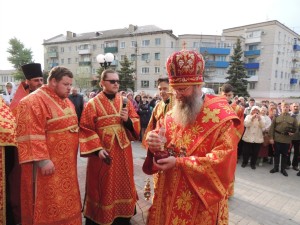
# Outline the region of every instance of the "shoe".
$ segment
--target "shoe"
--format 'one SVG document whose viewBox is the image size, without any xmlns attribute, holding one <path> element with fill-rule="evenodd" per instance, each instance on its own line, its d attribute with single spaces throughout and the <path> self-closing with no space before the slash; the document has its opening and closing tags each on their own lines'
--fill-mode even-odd
<svg viewBox="0 0 300 225">
<path fill-rule="evenodd" d="M 287 170 L 282 170 L 281 172 L 284 176 L 288 176 L 287 172 L 285 171 Z"/>
<path fill-rule="evenodd" d="M 298 171 L 297 176 L 300 176 L 300 172 L 299 173 Z"/>
<path fill-rule="evenodd" d="M 240 166 L 244 168 L 245 168 L 247 164 L 244 163 Z"/>
<path fill-rule="evenodd" d="M 255 165 L 251 165 L 251 167 L 254 171 L 256 168 L 256 166 Z"/>
<path fill-rule="evenodd" d="M 299 168 L 297 166 L 293 166 L 293 170 L 298 171 L 299 171 Z"/>
<path fill-rule="evenodd" d="M 273 168 L 274 169 L 270 170 L 270 173 L 274 173 L 279 172 L 279 169 Z"/>
</svg>

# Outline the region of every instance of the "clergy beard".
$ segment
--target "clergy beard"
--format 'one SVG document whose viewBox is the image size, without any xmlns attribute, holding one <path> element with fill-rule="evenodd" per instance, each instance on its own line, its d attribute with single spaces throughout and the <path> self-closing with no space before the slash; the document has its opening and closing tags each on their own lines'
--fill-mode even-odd
<svg viewBox="0 0 300 225">
<path fill-rule="evenodd" d="M 175 100 L 175 104 L 173 110 L 173 116 L 176 123 L 184 127 L 195 122 L 203 104 L 202 93 L 200 89 L 196 86 L 194 88 L 193 86 L 193 91 L 191 96 L 183 96 L 181 101 Z"/>
</svg>

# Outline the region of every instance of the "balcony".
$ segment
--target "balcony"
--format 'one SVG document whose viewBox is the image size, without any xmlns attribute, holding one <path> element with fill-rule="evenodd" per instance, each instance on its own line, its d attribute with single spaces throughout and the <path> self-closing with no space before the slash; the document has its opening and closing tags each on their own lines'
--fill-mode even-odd
<svg viewBox="0 0 300 225">
<path fill-rule="evenodd" d="M 291 86 L 292 85 L 296 85 L 298 82 L 299 81 L 295 78 L 291 78 L 290 81 Z"/>
<path fill-rule="evenodd" d="M 300 62 L 300 57 L 294 57 L 292 61 L 295 62 Z"/>
<path fill-rule="evenodd" d="M 300 68 L 292 68 L 291 72 L 292 74 L 299 73 L 300 69 Z"/>
<path fill-rule="evenodd" d="M 78 50 L 78 54 L 81 55 L 91 54 L 91 49 L 87 48 L 89 49 L 80 49 Z"/>
<path fill-rule="evenodd" d="M 80 63 L 79 61 L 79 66 L 90 66 L 91 65 L 91 61 L 81 61 Z"/>
<path fill-rule="evenodd" d="M 58 57 L 58 53 L 56 52 L 48 52 L 47 54 L 49 58 L 57 58 Z"/>
<path fill-rule="evenodd" d="M 252 75 L 254 76 L 249 76 L 251 77 L 245 79 L 249 82 L 257 82 L 258 80 L 258 75 Z"/>
<path fill-rule="evenodd" d="M 245 63 L 245 65 L 244 63 L 245 69 L 259 69 L 259 63 Z"/>
<path fill-rule="evenodd" d="M 229 62 L 223 61 L 206 61 L 205 66 L 205 67 L 220 68 L 227 68 L 229 66 Z"/>
<path fill-rule="evenodd" d="M 113 53 L 118 53 L 118 47 L 105 47 L 104 49 L 104 53 L 110 53 L 108 52 Z"/>
<path fill-rule="evenodd" d="M 252 56 L 259 56 L 261 54 L 260 51 L 261 50 L 250 50 L 248 51 L 244 51 L 244 55 L 245 57 Z"/>
<path fill-rule="evenodd" d="M 229 55 L 230 53 L 230 49 L 228 48 L 214 48 L 200 47 L 200 53 L 202 54 L 217 55 Z"/>
<path fill-rule="evenodd" d="M 245 44 L 260 43 L 261 41 L 261 37 L 249 37 L 245 39 Z"/>
<path fill-rule="evenodd" d="M 294 44 L 293 49 L 295 51 L 300 51 L 300 45 L 296 44 Z"/>
</svg>

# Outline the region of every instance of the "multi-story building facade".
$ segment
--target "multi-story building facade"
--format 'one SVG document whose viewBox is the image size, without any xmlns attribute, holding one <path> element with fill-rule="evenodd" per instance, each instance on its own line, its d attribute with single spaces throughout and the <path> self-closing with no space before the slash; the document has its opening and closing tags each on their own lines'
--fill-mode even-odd
<svg viewBox="0 0 300 225">
<path fill-rule="evenodd" d="M 86 86 L 90 86 L 90 81 L 94 79 L 98 76 L 97 71 L 100 66 L 96 60 L 97 54 L 104 54 L 109 52 L 115 55 L 115 59 L 110 65 L 118 70 L 119 61 L 123 61 L 125 56 L 132 62 L 132 68 L 136 68 L 135 81 L 135 91 L 143 91 L 150 94 L 156 92 L 156 81 L 159 77 L 166 76 L 166 72 L 165 65 L 166 57 L 176 50 L 177 38 L 172 32 L 172 30 L 163 30 L 155 26 L 144 26 L 138 27 L 130 24 L 128 28 L 119 29 L 96 32 L 77 34 L 68 31 L 66 35 L 60 35 L 44 41 L 44 60 L 45 70 L 50 70 L 53 66 L 60 65 L 68 67 L 74 74 L 77 86 L 81 78 L 87 82 Z"/>
<path fill-rule="evenodd" d="M 300 73 L 299 69 L 300 49 L 300 36 L 277 20 L 231 28 L 224 29 L 222 35 L 209 35 L 187 34 L 176 37 L 171 30 L 164 30 L 154 26 L 135 26 L 131 25 L 127 28 L 78 34 L 67 31 L 67 35 L 60 35 L 44 41 L 44 64 L 45 70 L 49 70 L 56 65 L 62 65 L 68 67 L 75 74 L 75 81 L 79 84 L 81 79 L 86 81 L 86 86 L 90 86 L 90 81 L 96 78 L 99 65 L 96 60 L 97 54 L 113 53 L 115 57 L 112 66 L 119 70 L 119 61 L 123 60 L 126 55 L 136 69 L 135 80 L 135 91 L 143 91 L 150 94 L 156 92 L 156 81 L 159 77 L 166 76 L 165 62 L 168 56 L 173 52 L 183 48 L 195 50 L 203 54 L 206 60 L 205 82 L 207 87 L 211 87 L 217 92 L 222 84 L 226 82 L 227 73 L 237 38 L 241 40 L 244 53 L 243 60 L 247 71 L 249 84 L 248 89 L 249 93 L 252 97 L 279 98 L 298 96 L 300 89 Z"/>
<path fill-rule="evenodd" d="M 16 83 L 15 79 L 13 75 L 13 72 L 14 74 L 15 70 L 0 70 L 0 93 L 4 91 L 5 91 L 5 84 L 8 82 L 12 82 L 16 84 L 20 82 L 18 82 Z"/>
<path fill-rule="evenodd" d="M 229 35 L 244 38 L 244 60 L 246 69 L 251 80 L 249 87 L 249 94 L 254 97 L 285 98 L 295 96 L 299 96 L 300 86 L 299 78 L 300 78 L 299 64 L 300 50 L 300 36 L 296 33 L 278 21 L 274 20 L 275 21 L 270 21 L 238 27 L 226 29 L 223 30 L 223 35 Z"/>
</svg>

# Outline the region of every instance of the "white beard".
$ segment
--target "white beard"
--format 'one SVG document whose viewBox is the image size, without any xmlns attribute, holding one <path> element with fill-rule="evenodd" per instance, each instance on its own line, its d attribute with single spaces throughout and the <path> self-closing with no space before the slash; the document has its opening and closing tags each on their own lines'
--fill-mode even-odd
<svg viewBox="0 0 300 225">
<path fill-rule="evenodd" d="M 177 101 L 179 100 L 175 99 L 175 104 L 173 108 L 173 117 L 176 123 L 184 127 L 188 126 L 189 124 L 193 124 L 196 120 L 199 113 L 202 107 L 203 103 L 202 94 L 201 89 L 198 89 L 196 85 L 193 89 L 192 95 L 184 98 L 182 101 Z"/>
</svg>

